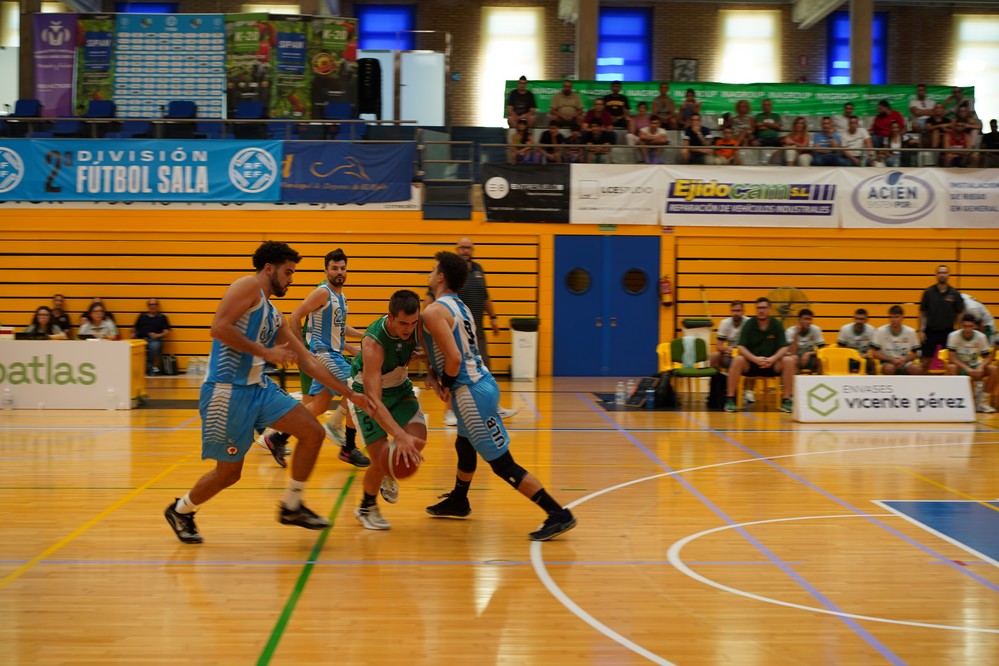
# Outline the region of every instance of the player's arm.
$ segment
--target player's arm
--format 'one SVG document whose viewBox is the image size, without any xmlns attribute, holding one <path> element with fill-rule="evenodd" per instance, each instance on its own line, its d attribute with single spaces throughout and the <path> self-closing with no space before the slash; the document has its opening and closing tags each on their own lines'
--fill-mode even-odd
<svg viewBox="0 0 999 666">
<path fill-rule="evenodd" d="M 326 303 L 328 291 L 324 288 L 316 288 L 299 304 L 291 314 L 289 318 L 290 327 L 294 330 L 301 330 L 302 328 L 304 319 L 312 312 L 322 307 Z"/>
<path fill-rule="evenodd" d="M 395 460 L 396 464 L 418 464 L 423 458 L 416 443 L 425 443 L 405 431 L 395 420 L 381 401 L 383 384 L 381 369 L 384 362 L 384 349 L 374 338 L 364 337 L 361 342 L 361 353 L 363 357 L 362 381 L 365 393 L 378 408 L 374 410 L 366 410 L 396 442 Z"/>
<path fill-rule="evenodd" d="M 461 354 L 451 332 L 453 320 L 445 307 L 435 304 L 427 308 L 423 314 L 424 326 L 438 345 L 444 357 L 444 369 L 443 376 L 435 376 L 435 381 L 439 384 L 437 392 L 439 397 L 445 402 L 450 402 L 450 390 L 460 369 L 461 363 Z"/>
<path fill-rule="evenodd" d="M 306 349 L 300 337 L 288 326 L 282 326 L 278 332 L 278 341 L 288 348 L 297 360 L 300 369 L 323 385 L 342 395 L 352 402 L 366 411 L 375 409 L 370 399 L 366 395 L 357 393 L 332 374 L 324 364 L 318 361 L 314 355 Z"/>
<path fill-rule="evenodd" d="M 220 302 L 211 327 L 211 336 L 231 348 L 256 356 L 260 356 L 273 365 L 281 365 L 295 360 L 295 352 L 283 343 L 270 348 L 248 338 L 237 328 L 236 324 L 247 310 L 256 304 L 260 298 L 260 285 L 254 277 L 246 276 L 235 281 L 228 289 Z M 278 333 L 280 338 L 282 326 Z"/>
</svg>

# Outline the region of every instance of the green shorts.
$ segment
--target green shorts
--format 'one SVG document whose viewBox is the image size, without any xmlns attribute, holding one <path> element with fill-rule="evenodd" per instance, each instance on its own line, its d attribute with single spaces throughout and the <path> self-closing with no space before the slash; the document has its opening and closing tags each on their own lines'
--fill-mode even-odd
<svg viewBox="0 0 999 666">
<path fill-rule="evenodd" d="M 397 424 L 403 427 L 410 423 L 420 423 L 425 425 L 426 421 L 417 398 L 414 393 L 411 381 L 407 380 L 403 385 L 382 390 L 382 402 Z M 350 410 L 356 424 L 358 434 L 366 446 L 387 437 L 387 433 L 377 421 L 365 411 L 350 402 Z M 350 385 L 357 393 L 363 393 L 363 386 L 351 380 Z"/>
</svg>

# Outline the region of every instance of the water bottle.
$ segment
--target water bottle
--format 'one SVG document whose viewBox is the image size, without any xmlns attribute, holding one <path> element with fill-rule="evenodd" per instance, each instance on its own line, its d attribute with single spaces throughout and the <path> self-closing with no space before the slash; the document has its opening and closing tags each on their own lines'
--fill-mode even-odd
<svg viewBox="0 0 999 666">
<path fill-rule="evenodd" d="M 655 405 L 655 391 L 652 387 L 648 387 L 645 392 L 645 403 L 644 405 L 646 409 L 654 409 Z"/>
<path fill-rule="evenodd" d="M 635 392 L 635 384 L 634 380 L 629 379 L 626 384 L 626 402 L 631 399 Z"/>
<path fill-rule="evenodd" d="M 110 387 L 107 389 L 106 408 L 109 411 L 118 409 L 118 405 L 117 396 L 114 387 Z"/>
<path fill-rule="evenodd" d="M 618 381 L 616 386 L 615 401 L 615 405 L 621 407 L 625 405 L 626 398 L 625 391 L 625 385 L 623 381 Z"/>
<path fill-rule="evenodd" d="M 2 410 L 12 410 L 14 406 L 14 401 L 13 394 L 12 390 L 8 387 L 4 387 L 2 394 Z"/>
</svg>

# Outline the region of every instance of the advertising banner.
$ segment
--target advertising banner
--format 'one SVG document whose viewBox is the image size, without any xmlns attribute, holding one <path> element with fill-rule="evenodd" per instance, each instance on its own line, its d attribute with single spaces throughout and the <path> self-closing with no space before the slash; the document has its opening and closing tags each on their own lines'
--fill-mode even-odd
<svg viewBox="0 0 999 666">
<path fill-rule="evenodd" d="M 114 97 L 119 117 L 159 117 L 167 103 L 174 100 L 189 100 L 196 103 L 199 118 L 224 118 L 225 72 L 225 34 L 224 17 L 220 14 L 137 14 L 117 13 L 114 66 Z"/>
<path fill-rule="evenodd" d="M 267 14 L 255 13 L 225 15 L 226 51 L 226 94 L 228 117 L 233 117 L 239 102 L 246 101 L 261 102 L 265 108 L 269 108 L 271 87 L 271 61 L 272 41 L 276 40 L 273 26 L 269 23 Z"/>
<path fill-rule="evenodd" d="M 382 144 L 362 144 L 311 142 L 289 142 L 284 144 L 284 176 L 281 186 L 281 201 L 292 202 L 361 203 L 403 201 L 410 199 L 416 143 Z"/>
<path fill-rule="evenodd" d="M 42 115 L 46 117 L 64 117 L 73 115 L 73 84 L 76 50 L 77 14 L 34 14 L 34 76 L 35 96 L 42 104 Z"/>
<path fill-rule="evenodd" d="M 571 164 L 570 169 L 570 222 L 584 224 L 657 224 L 665 190 L 665 173 L 657 166 L 631 165 Z"/>
<path fill-rule="evenodd" d="M 272 202 L 279 200 L 281 143 L 276 141 L 252 142 L 245 141 L 69 140 L 15 140 L 0 141 L 0 200 L 29 201 L 140 201 L 176 202 L 233 201 Z"/>
<path fill-rule="evenodd" d="M 842 226 L 846 228 L 871 227 L 892 228 L 907 227 L 912 228 L 943 227 L 948 225 L 944 214 L 947 205 L 945 193 L 929 169 L 880 169 L 843 169 L 840 173 L 844 187 Z"/>
<path fill-rule="evenodd" d="M 943 209 L 947 227 L 982 228 L 999 228 L 999 169 L 927 169 L 930 179 L 937 181 L 941 199 L 940 208 Z"/>
<path fill-rule="evenodd" d="M 487 220 L 503 222 L 546 222 L 569 223 L 569 208 L 570 172 L 569 165 L 507 165 L 486 163 L 482 165 L 483 196 Z"/>
<path fill-rule="evenodd" d="M 666 173 L 664 214 L 661 219 L 664 226 L 759 226 L 831 228 L 839 225 L 837 194 L 842 182 L 837 175 L 842 171 L 832 168 L 783 168 L 735 166 L 661 166 L 648 168 L 662 169 Z"/>
<path fill-rule="evenodd" d="M 358 35 L 357 20 L 346 18 L 326 18 L 314 17 L 309 25 L 308 62 L 312 77 L 311 90 L 312 118 L 323 118 L 326 102 L 341 102 L 354 104 L 357 100 L 356 68 Z"/>
<path fill-rule="evenodd" d="M 975 412 L 969 379 L 961 376 L 889 376 L 849 375 L 845 376 L 799 375 L 794 378 L 794 420 L 801 422 L 974 422 Z"/>
<path fill-rule="evenodd" d="M 78 16 L 77 31 L 77 42 L 79 46 L 77 54 L 75 107 L 76 115 L 85 113 L 89 100 L 111 100 L 114 96 L 114 52 L 115 14 L 82 14 Z"/>
<path fill-rule="evenodd" d="M 311 71 L 306 62 L 309 17 L 287 15 L 271 16 L 270 24 L 273 30 L 275 47 L 271 55 L 273 74 L 273 93 L 271 97 L 268 111 L 271 118 L 308 118 L 311 110 L 309 103 L 311 88 Z"/>
</svg>

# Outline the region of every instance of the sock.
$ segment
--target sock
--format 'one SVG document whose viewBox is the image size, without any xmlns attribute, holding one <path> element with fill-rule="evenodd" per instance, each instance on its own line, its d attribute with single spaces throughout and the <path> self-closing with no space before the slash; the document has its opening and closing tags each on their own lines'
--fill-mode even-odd
<svg viewBox="0 0 999 666">
<path fill-rule="evenodd" d="M 449 498 L 458 499 L 467 499 L 468 492 L 470 487 L 470 481 L 466 482 L 457 477 L 456 478 L 455 487 L 449 494 Z"/>
<path fill-rule="evenodd" d="M 333 427 L 338 428 L 343 427 L 346 414 L 346 408 L 342 400 L 341 401 L 334 413 L 329 422 Z"/>
<path fill-rule="evenodd" d="M 373 494 L 369 494 L 364 491 L 361 506 L 362 509 L 365 509 L 373 507 L 377 505 L 377 496 Z"/>
<path fill-rule="evenodd" d="M 537 504 L 550 515 L 561 512 L 564 509 L 548 494 L 544 488 L 542 488 L 530 499 Z"/>
<path fill-rule="evenodd" d="M 345 428 L 345 443 L 342 449 L 348 452 L 356 448 L 356 438 L 357 430 L 354 428 Z"/>
<path fill-rule="evenodd" d="M 300 507 L 302 502 L 301 498 L 304 491 L 305 485 L 305 481 L 297 481 L 290 478 L 283 503 L 285 509 L 290 510 L 296 510 Z"/>
<path fill-rule="evenodd" d="M 197 510 L 198 506 L 192 503 L 190 499 L 190 493 L 187 493 L 176 502 L 175 509 L 178 513 L 183 514 L 193 513 Z"/>
</svg>

